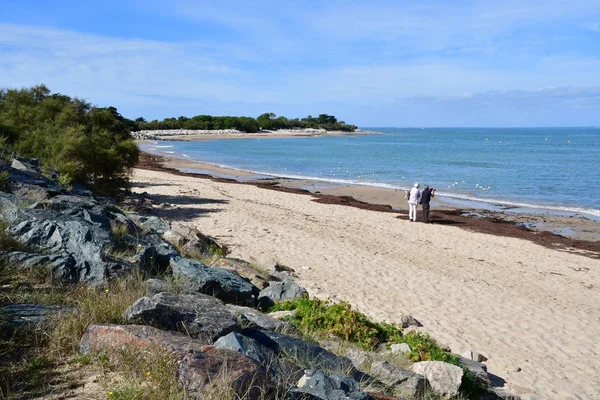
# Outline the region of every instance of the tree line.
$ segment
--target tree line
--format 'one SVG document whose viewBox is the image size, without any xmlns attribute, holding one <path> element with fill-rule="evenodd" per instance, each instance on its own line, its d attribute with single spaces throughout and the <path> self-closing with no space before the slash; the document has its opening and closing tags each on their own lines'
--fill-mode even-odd
<svg viewBox="0 0 600 400">
<path fill-rule="evenodd" d="M 46 86 L 40 85 L 29 88 L 0 90 L 0 153 L 12 153 L 25 157 L 38 158 L 46 167 L 59 173 L 63 183 L 78 182 L 101 194 L 113 194 L 120 188 L 126 186 L 130 170 L 138 160 L 139 151 L 129 132 L 136 127 L 134 122 L 121 116 L 115 107 L 100 108 L 92 106 L 83 100 L 56 93 L 52 94 Z"/>
<path fill-rule="evenodd" d="M 29 88 L 13 89 L 0 89 L 0 157 L 13 153 L 19 156 L 37 158 L 48 168 L 59 173 L 64 183 L 78 182 L 101 194 L 112 194 L 127 185 L 130 171 L 138 159 L 139 151 L 131 136 L 131 131 L 179 129 L 204 130 L 235 129 L 250 133 L 264 129 L 268 130 L 305 128 L 346 131 L 354 131 L 357 127 L 338 120 L 333 115 L 321 114 L 317 117 L 310 116 L 300 119 L 290 119 L 270 113 L 264 113 L 256 118 L 242 117 L 200 115 L 193 117 L 168 118 L 148 122 L 142 118 L 131 120 L 122 116 L 115 107 L 96 107 L 81 99 L 51 92 L 44 84 Z"/>
<path fill-rule="evenodd" d="M 338 121 L 336 117 L 326 114 L 321 114 L 317 117 L 310 116 L 300 119 L 297 118 L 291 119 L 281 116 L 277 117 L 274 113 L 264 113 L 256 118 L 248 117 L 222 116 L 199 115 L 191 118 L 181 116 L 178 118 L 166 118 L 161 121 L 155 120 L 149 122 L 140 117 L 133 121 L 137 126 L 134 130 L 166 130 L 177 129 L 200 130 L 214 130 L 235 129 L 249 133 L 258 132 L 259 130 L 300 129 L 312 128 L 317 129 L 324 129 L 328 131 L 345 131 L 350 132 L 356 130 L 358 126 L 346 124 L 344 121 Z"/>
</svg>

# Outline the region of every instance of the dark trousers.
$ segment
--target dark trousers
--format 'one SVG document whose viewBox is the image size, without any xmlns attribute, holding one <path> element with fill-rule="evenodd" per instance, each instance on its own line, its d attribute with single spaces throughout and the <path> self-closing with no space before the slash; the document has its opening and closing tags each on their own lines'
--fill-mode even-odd
<svg viewBox="0 0 600 400">
<path fill-rule="evenodd" d="M 428 221 L 429 214 L 430 208 L 430 204 L 428 203 L 422 203 L 422 210 L 423 216 L 423 220 L 426 224 Z"/>
</svg>

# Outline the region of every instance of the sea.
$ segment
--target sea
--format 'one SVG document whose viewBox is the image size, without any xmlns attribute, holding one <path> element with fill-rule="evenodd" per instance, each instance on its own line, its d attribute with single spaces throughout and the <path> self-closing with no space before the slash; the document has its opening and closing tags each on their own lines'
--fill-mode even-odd
<svg viewBox="0 0 600 400">
<path fill-rule="evenodd" d="M 157 154 L 207 163 L 238 170 L 250 172 L 259 177 L 280 177 L 314 181 L 329 185 L 362 185 L 400 190 L 408 189 L 418 182 L 437 189 L 436 195 L 447 203 L 460 207 L 527 212 L 545 211 L 563 215 L 579 215 L 595 220 L 600 220 L 600 127 L 579 127 L 575 128 L 361 128 L 378 134 L 283 138 L 259 138 L 194 142 L 172 141 L 161 141 L 142 145 L 142 150 Z"/>
</svg>

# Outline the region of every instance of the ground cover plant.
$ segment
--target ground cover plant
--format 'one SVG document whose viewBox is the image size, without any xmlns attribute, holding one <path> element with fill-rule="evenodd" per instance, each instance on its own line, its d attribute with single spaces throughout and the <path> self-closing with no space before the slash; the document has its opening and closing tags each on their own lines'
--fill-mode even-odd
<svg viewBox="0 0 600 400">
<path fill-rule="evenodd" d="M 306 296 L 278 303 L 264 311 L 271 312 L 276 311 L 293 310 L 295 314 L 289 319 L 304 334 L 325 338 L 330 334 L 357 345 L 364 350 L 375 350 L 379 347 L 397 343 L 405 343 L 409 345 L 412 351 L 405 355 L 412 361 L 443 361 L 463 368 L 464 374 L 461 388 L 463 392 L 470 394 L 479 392 L 484 389 L 477 383 L 473 374 L 460 364 L 457 357 L 444 350 L 427 334 L 414 331 L 404 333 L 402 329 L 393 324 L 384 322 L 376 323 L 358 311 L 352 309 L 349 303 L 345 302 L 335 303 L 329 300 L 322 300 Z"/>
</svg>

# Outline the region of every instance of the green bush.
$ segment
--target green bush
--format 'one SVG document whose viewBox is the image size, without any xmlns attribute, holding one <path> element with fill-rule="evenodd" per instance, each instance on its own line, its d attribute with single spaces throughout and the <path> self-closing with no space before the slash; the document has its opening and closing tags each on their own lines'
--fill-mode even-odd
<svg viewBox="0 0 600 400">
<path fill-rule="evenodd" d="M 396 342 L 402 339 L 402 330 L 392 324 L 384 323 L 375 323 L 359 312 L 351 309 L 350 304 L 345 302 L 334 303 L 313 298 L 304 297 L 276 304 L 270 311 L 287 310 L 296 310 L 292 321 L 299 329 L 307 333 L 320 333 L 331 334 L 356 344 L 365 349 L 371 349 L 381 343 Z"/>
<path fill-rule="evenodd" d="M 87 186 L 98 193 L 108 195 L 113 194 L 127 183 L 129 171 L 138 160 L 138 150 L 130 135 L 130 121 L 122 117 L 114 107 L 102 108 L 94 107 L 82 100 L 59 94 L 52 94 L 43 84 L 29 89 L 0 90 L 0 139 L 20 156 L 38 158 L 46 165 L 59 173 Z"/>
</svg>

